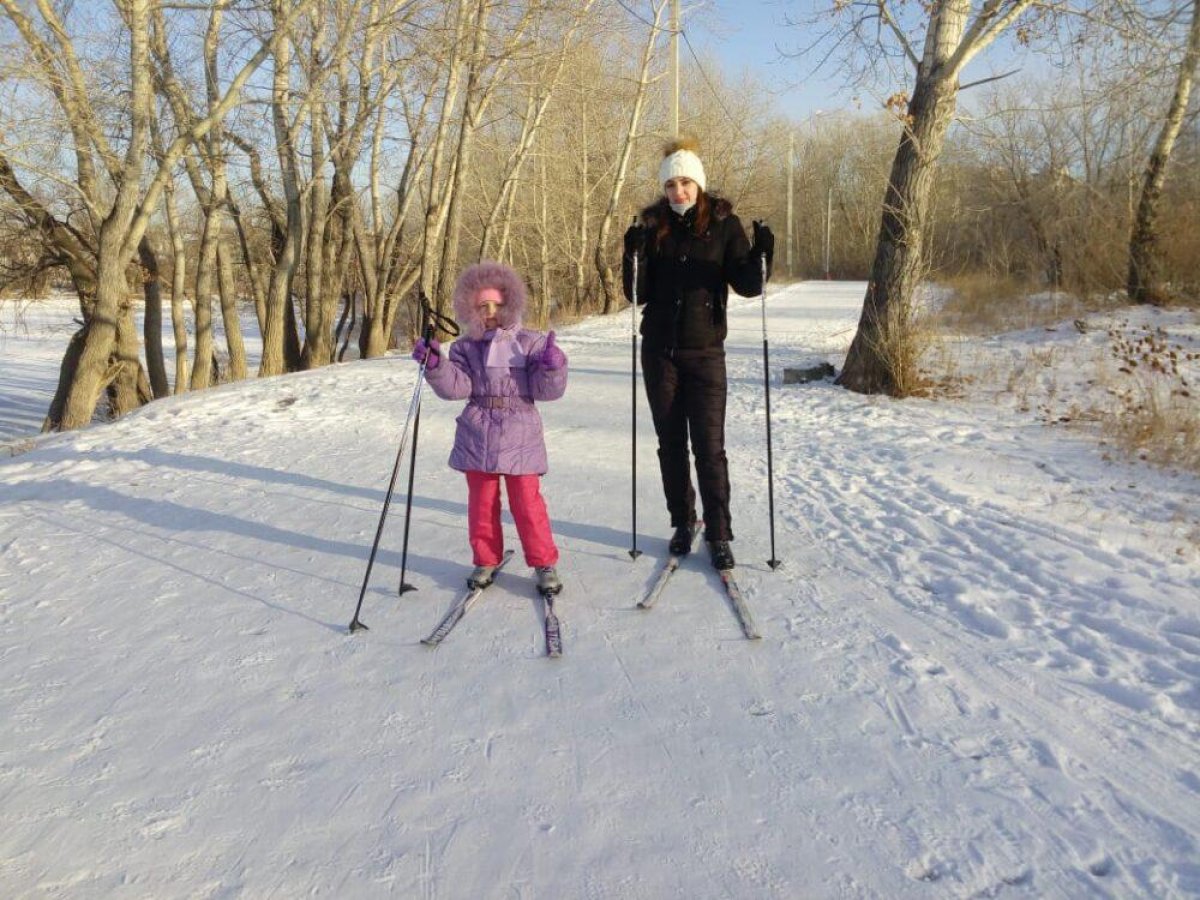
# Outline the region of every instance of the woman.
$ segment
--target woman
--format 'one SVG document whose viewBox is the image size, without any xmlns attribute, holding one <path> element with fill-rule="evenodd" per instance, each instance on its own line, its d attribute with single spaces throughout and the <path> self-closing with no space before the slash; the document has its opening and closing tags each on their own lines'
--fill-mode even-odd
<svg viewBox="0 0 1200 900">
<path fill-rule="evenodd" d="M 624 237 L 623 286 L 627 299 L 633 300 L 633 259 L 637 257 L 637 302 L 644 305 L 641 327 L 644 382 L 658 441 L 658 454 L 666 504 L 674 530 L 669 551 L 680 556 L 690 551 L 696 525 L 695 494 L 690 473 L 689 436 L 694 454 L 703 514 L 704 534 L 715 569 L 733 569 L 730 488 L 724 434 L 727 384 L 724 343 L 727 333 L 726 306 L 729 287 L 744 297 L 762 292 L 762 257 L 770 268 L 774 240 L 769 229 L 756 221 L 752 246 L 729 202 L 706 192 L 706 176 L 694 143 L 680 141 L 667 145 L 658 173 L 663 196 L 645 210 Z"/>
</svg>

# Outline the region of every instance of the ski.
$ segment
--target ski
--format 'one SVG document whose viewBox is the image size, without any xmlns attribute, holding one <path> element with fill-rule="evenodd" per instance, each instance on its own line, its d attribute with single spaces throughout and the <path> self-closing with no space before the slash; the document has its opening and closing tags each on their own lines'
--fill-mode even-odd
<svg viewBox="0 0 1200 900">
<path fill-rule="evenodd" d="M 509 550 L 505 552 L 493 575 L 493 580 L 484 585 L 472 585 L 468 579 L 468 589 L 445 615 L 428 637 L 424 638 L 421 642 L 428 646 L 437 646 L 443 641 L 487 588 L 494 584 L 495 574 L 499 572 L 513 556 L 513 551 Z"/>
<path fill-rule="evenodd" d="M 560 590 L 541 592 L 545 604 L 544 627 L 547 657 L 558 658 L 562 656 L 562 640 L 560 622 L 555 611 L 555 599 Z"/>
<path fill-rule="evenodd" d="M 682 557 L 671 555 L 662 566 L 654 583 L 646 594 L 636 605 L 641 609 L 650 609 L 661 594 L 670 578 L 679 567 Z"/>
<path fill-rule="evenodd" d="M 674 572 L 678 569 L 684 557 L 680 555 L 673 554 L 668 556 L 667 560 L 663 563 L 655 580 L 648 592 L 636 605 L 641 609 L 650 609 L 662 593 Z M 692 528 L 692 545 L 694 550 L 696 539 L 700 532 L 702 527 L 701 523 L 697 522 Z"/>
<path fill-rule="evenodd" d="M 746 638 L 753 640 L 762 639 L 759 632 L 731 569 L 718 571 L 719 576 L 736 614 Z"/>
</svg>

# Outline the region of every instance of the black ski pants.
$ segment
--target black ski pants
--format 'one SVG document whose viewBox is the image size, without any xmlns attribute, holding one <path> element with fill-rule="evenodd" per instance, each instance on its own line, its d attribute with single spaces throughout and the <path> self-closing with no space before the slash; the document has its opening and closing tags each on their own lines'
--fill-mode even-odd
<svg viewBox="0 0 1200 900">
<path fill-rule="evenodd" d="M 707 540 L 732 540 L 729 481 L 724 429 L 726 409 L 727 381 L 724 350 L 720 347 L 694 350 L 649 350 L 643 345 L 641 356 L 645 387 L 658 440 L 658 453 L 664 493 L 672 527 L 685 526 L 695 515 L 695 492 L 691 478 L 689 439 L 694 455 Z"/>
</svg>

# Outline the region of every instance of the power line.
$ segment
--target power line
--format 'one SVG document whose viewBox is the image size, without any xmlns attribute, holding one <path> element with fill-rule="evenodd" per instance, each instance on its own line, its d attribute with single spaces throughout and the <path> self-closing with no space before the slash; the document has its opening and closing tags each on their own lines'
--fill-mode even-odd
<svg viewBox="0 0 1200 900">
<path fill-rule="evenodd" d="M 681 28 L 677 30 L 655 24 L 630 7 L 624 0 L 615 0 L 623 9 L 640 22 L 652 28 L 660 30 L 667 34 L 678 34 L 682 36 L 695 64 L 701 75 L 729 122 L 743 139 L 749 139 L 733 117 L 703 66 L 688 36 L 686 29 Z"/>
<path fill-rule="evenodd" d="M 636 19 L 649 27 L 664 31 L 669 34 L 676 33 L 674 29 L 659 26 L 645 18 L 639 13 L 630 7 L 622 0 L 616 0 L 617 3 Z M 678 33 L 682 33 L 681 29 Z"/>
<path fill-rule="evenodd" d="M 681 29 L 681 33 L 698 70 L 730 123 L 742 138 L 748 140 L 748 137 L 735 120 L 726 106 L 722 98 L 709 78 L 696 53 L 685 30 Z"/>
</svg>

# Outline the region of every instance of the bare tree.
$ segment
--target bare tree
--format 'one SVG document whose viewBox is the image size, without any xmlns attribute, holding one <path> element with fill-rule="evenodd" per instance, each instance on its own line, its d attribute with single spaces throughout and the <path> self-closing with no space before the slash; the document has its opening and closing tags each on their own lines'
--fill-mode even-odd
<svg viewBox="0 0 1200 900">
<path fill-rule="evenodd" d="M 919 53 L 898 23 L 900 14 L 891 0 L 882 0 L 871 7 L 870 21 L 848 4 L 843 9 L 854 16 L 855 30 L 875 27 L 893 36 L 916 73 L 911 96 L 897 98 L 903 130 L 887 185 L 875 257 L 858 329 L 838 381 L 854 391 L 903 395 L 915 383 L 915 350 L 912 327 L 916 290 L 925 272 L 924 246 L 935 170 L 955 111 L 963 68 L 1033 6 L 1033 0 L 937 0 L 926 5 L 923 44 Z"/>
<path fill-rule="evenodd" d="M 534 146 L 547 110 L 560 83 L 563 70 L 568 57 L 578 52 L 577 36 L 596 0 L 583 0 L 582 4 L 571 12 L 572 19 L 564 35 L 554 37 L 551 41 L 559 47 L 558 53 L 548 55 L 542 71 L 534 72 L 529 79 L 525 111 L 521 118 L 522 128 L 514 148 L 509 154 L 503 171 L 501 187 L 484 224 L 480 247 L 480 258 L 504 258 L 507 253 L 511 232 L 513 207 L 521 176 L 521 171 Z M 500 236 L 494 236 L 499 227 Z"/>
<path fill-rule="evenodd" d="M 425 132 L 427 105 L 433 95 L 426 92 L 416 110 L 404 102 L 406 128 L 409 138 L 405 161 L 394 195 L 383 190 L 382 182 L 385 160 L 384 135 L 387 121 L 383 104 L 376 110 L 369 162 L 370 229 L 368 229 L 358 206 L 354 205 L 352 225 L 363 290 L 363 310 L 359 342 L 360 354 L 364 357 L 378 356 L 385 352 L 399 306 L 397 299 L 412 287 L 421 271 L 416 260 L 406 267 L 401 258 L 401 239 L 414 201 L 418 195 L 416 185 L 420 182 L 432 149 L 422 141 Z"/>
<path fill-rule="evenodd" d="M 606 209 L 600 221 L 594 256 L 595 267 L 600 279 L 600 286 L 603 296 L 603 309 L 606 314 L 614 310 L 620 293 L 610 261 L 609 238 L 619 206 L 633 151 L 639 132 L 642 114 L 648 89 L 653 80 L 650 73 L 655 47 L 662 29 L 661 20 L 667 5 L 667 0 L 651 0 L 653 20 L 642 52 L 635 94 L 630 109 L 628 124 Z"/>
<path fill-rule="evenodd" d="M 1191 20 L 1185 52 L 1178 65 L 1175 86 L 1156 142 L 1145 168 L 1139 202 L 1130 240 L 1127 291 L 1131 300 L 1140 303 L 1162 303 L 1168 298 L 1162 282 L 1158 221 L 1160 201 L 1170 159 L 1188 108 L 1189 99 L 1200 60 L 1200 0 L 1191 2 Z"/>
<path fill-rule="evenodd" d="M 449 135 L 459 91 L 464 58 L 463 47 L 466 37 L 470 32 L 473 16 L 471 0 L 456 0 L 453 13 L 453 32 L 444 76 L 441 108 L 429 153 L 430 163 L 422 237 L 422 248 L 420 272 L 421 289 L 425 296 L 435 299 L 438 311 L 442 310 L 442 299 L 439 293 L 437 279 L 440 268 L 441 237 L 447 201 L 447 186 L 444 182 L 445 162 L 445 148 Z"/>
<path fill-rule="evenodd" d="M 176 197 L 176 187 L 174 179 L 168 179 L 164 188 L 164 205 L 169 240 L 171 245 L 172 275 L 171 294 L 171 314 L 175 354 L 175 394 L 184 393 L 189 387 L 188 338 L 184 309 L 186 274 L 187 265 L 184 241 Z M 153 137 L 156 155 L 162 157 L 161 139 L 156 128 Z"/>
<path fill-rule="evenodd" d="M 50 0 L 36 0 L 36 20 L 18 0 L 0 0 L 0 8 L 17 30 L 40 84 L 50 93 L 70 133 L 78 195 L 86 211 L 91 247 L 79 239 L 83 233 L 58 221 L 41 204 L 25 202 L 28 213 L 46 221 L 46 232 L 69 252 L 91 257 L 94 274 L 81 297 L 85 307 L 85 327 L 64 360 L 58 394 L 45 423 L 47 429 L 73 429 L 90 423 L 102 392 L 115 382 L 120 384 L 119 404 L 127 404 L 138 379 L 136 341 L 121 333 L 131 319 L 126 273 L 178 159 L 189 145 L 200 139 L 234 106 L 246 82 L 268 55 L 271 44 L 266 40 L 237 70 L 213 110 L 167 144 L 155 170 L 147 171 L 154 97 L 150 45 L 154 4 L 149 0 L 122 0 L 115 8 L 128 48 L 125 112 L 126 119 L 121 148 L 113 144 L 103 123 L 104 115 L 65 24 Z M 9 164 L 6 191 L 23 193 L 16 170 Z M 291 16 L 313 0 L 302 0 L 288 9 Z"/>
</svg>

